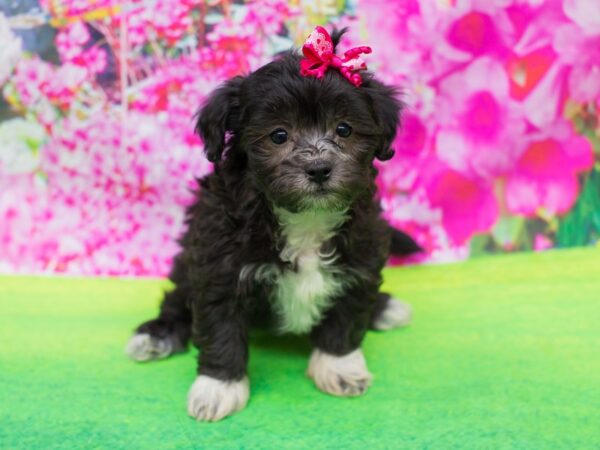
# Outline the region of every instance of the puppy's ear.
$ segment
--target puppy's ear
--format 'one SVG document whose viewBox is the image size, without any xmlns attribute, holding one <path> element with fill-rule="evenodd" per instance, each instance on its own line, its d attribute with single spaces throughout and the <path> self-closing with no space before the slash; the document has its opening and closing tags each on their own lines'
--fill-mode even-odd
<svg viewBox="0 0 600 450">
<path fill-rule="evenodd" d="M 404 105 L 398 98 L 399 93 L 397 89 L 386 85 L 374 79 L 371 79 L 359 88 L 365 90 L 369 98 L 373 114 L 380 129 L 381 141 L 375 155 L 378 160 L 385 161 L 391 159 L 395 153 L 391 146 L 394 140 L 400 121 L 400 114 Z"/>
<path fill-rule="evenodd" d="M 234 133 L 238 132 L 240 115 L 240 105 L 239 96 L 243 77 L 239 76 L 229 80 L 213 92 L 197 114 L 198 118 L 195 128 L 195 130 L 201 138 L 204 144 L 204 149 L 207 159 L 212 162 L 216 162 L 220 160 L 226 145 L 226 132 Z"/>
</svg>

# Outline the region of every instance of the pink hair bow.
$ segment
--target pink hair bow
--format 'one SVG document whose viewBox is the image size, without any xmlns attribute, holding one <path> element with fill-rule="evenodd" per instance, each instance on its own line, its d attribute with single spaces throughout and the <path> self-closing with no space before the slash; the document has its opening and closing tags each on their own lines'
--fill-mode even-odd
<svg viewBox="0 0 600 450">
<path fill-rule="evenodd" d="M 371 48 L 367 46 L 355 47 L 345 52 L 343 59 L 334 54 L 334 48 L 332 40 L 327 30 L 318 25 L 313 32 L 307 38 L 302 48 L 304 57 L 300 63 L 300 72 L 302 76 L 312 76 L 321 79 L 329 68 L 336 69 L 355 86 L 358 87 L 362 84 L 362 78 L 358 72 L 367 69 L 365 62 L 360 57 L 361 54 L 368 54 L 372 52 Z"/>
</svg>

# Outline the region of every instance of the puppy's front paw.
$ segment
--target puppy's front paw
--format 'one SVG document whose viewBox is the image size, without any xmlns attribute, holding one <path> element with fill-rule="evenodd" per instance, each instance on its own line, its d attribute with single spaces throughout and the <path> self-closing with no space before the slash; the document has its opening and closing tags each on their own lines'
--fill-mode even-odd
<svg viewBox="0 0 600 450">
<path fill-rule="evenodd" d="M 308 376 L 312 378 L 319 389 L 329 394 L 339 396 L 355 396 L 362 395 L 367 389 L 370 384 L 372 377 L 367 368 L 365 359 L 360 348 L 342 357 L 325 353 L 315 348 L 312 353 L 307 372 Z"/>
<path fill-rule="evenodd" d="M 205 421 L 217 421 L 244 408 L 247 403 L 249 396 L 249 382 L 247 376 L 239 381 L 223 381 L 204 375 L 199 375 L 192 385 L 188 395 L 188 414 L 198 420 Z"/>
</svg>

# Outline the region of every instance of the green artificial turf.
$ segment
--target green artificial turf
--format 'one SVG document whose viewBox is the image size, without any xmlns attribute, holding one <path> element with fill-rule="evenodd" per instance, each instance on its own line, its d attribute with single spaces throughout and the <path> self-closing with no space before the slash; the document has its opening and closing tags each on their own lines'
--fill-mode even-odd
<svg viewBox="0 0 600 450">
<path fill-rule="evenodd" d="M 415 318 L 410 328 L 382 333 L 369 333 L 363 349 L 376 380 L 363 398 L 336 398 L 320 393 L 304 375 L 309 348 L 304 339 L 256 334 L 253 338 L 250 363 L 251 399 L 246 410 L 219 423 L 197 423 L 186 415 L 185 398 L 195 372 L 194 351 L 159 362 L 137 364 L 126 359 L 122 350 L 134 325 L 154 315 L 165 281 L 153 280 L 64 279 L 8 277 L 0 278 L 0 449 L 9 449 L 311 449 L 600 449 L 600 249 L 587 249 L 481 258 L 457 265 L 387 269 L 385 288 L 414 305 Z"/>
</svg>

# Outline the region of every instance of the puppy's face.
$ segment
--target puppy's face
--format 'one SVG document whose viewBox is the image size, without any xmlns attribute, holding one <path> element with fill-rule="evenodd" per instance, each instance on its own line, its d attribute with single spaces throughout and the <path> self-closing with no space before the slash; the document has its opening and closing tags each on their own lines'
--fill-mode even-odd
<svg viewBox="0 0 600 450">
<path fill-rule="evenodd" d="M 217 92 L 201 112 L 198 128 L 211 158 L 210 141 L 215 125 L 205 121 L 218 110 L 226 122 L 222 132 L 229 131 L 232 135 L 225 158 L 246 159 L 247 174 L 256 186 L 274 205 L 293 211 L 312 209 L 340 210 L 348 208 L 355 198 L 373 185 L 373 158 L 388 159 L 392 156 L 389 146 L 395 134 L 400 106 L 391 89 L 373 80 L 368 80 L 358 89 L 336 72 L 330 70 L 322 80 L 299 75 L 299 58 L 291 53 L 283 58 L 268 64 L 247 77 L 232 80 Z M 220 140 L 214 153 L 215 159 L 219 159 L 225 145 L 224 141 Z"/>
</svg>

